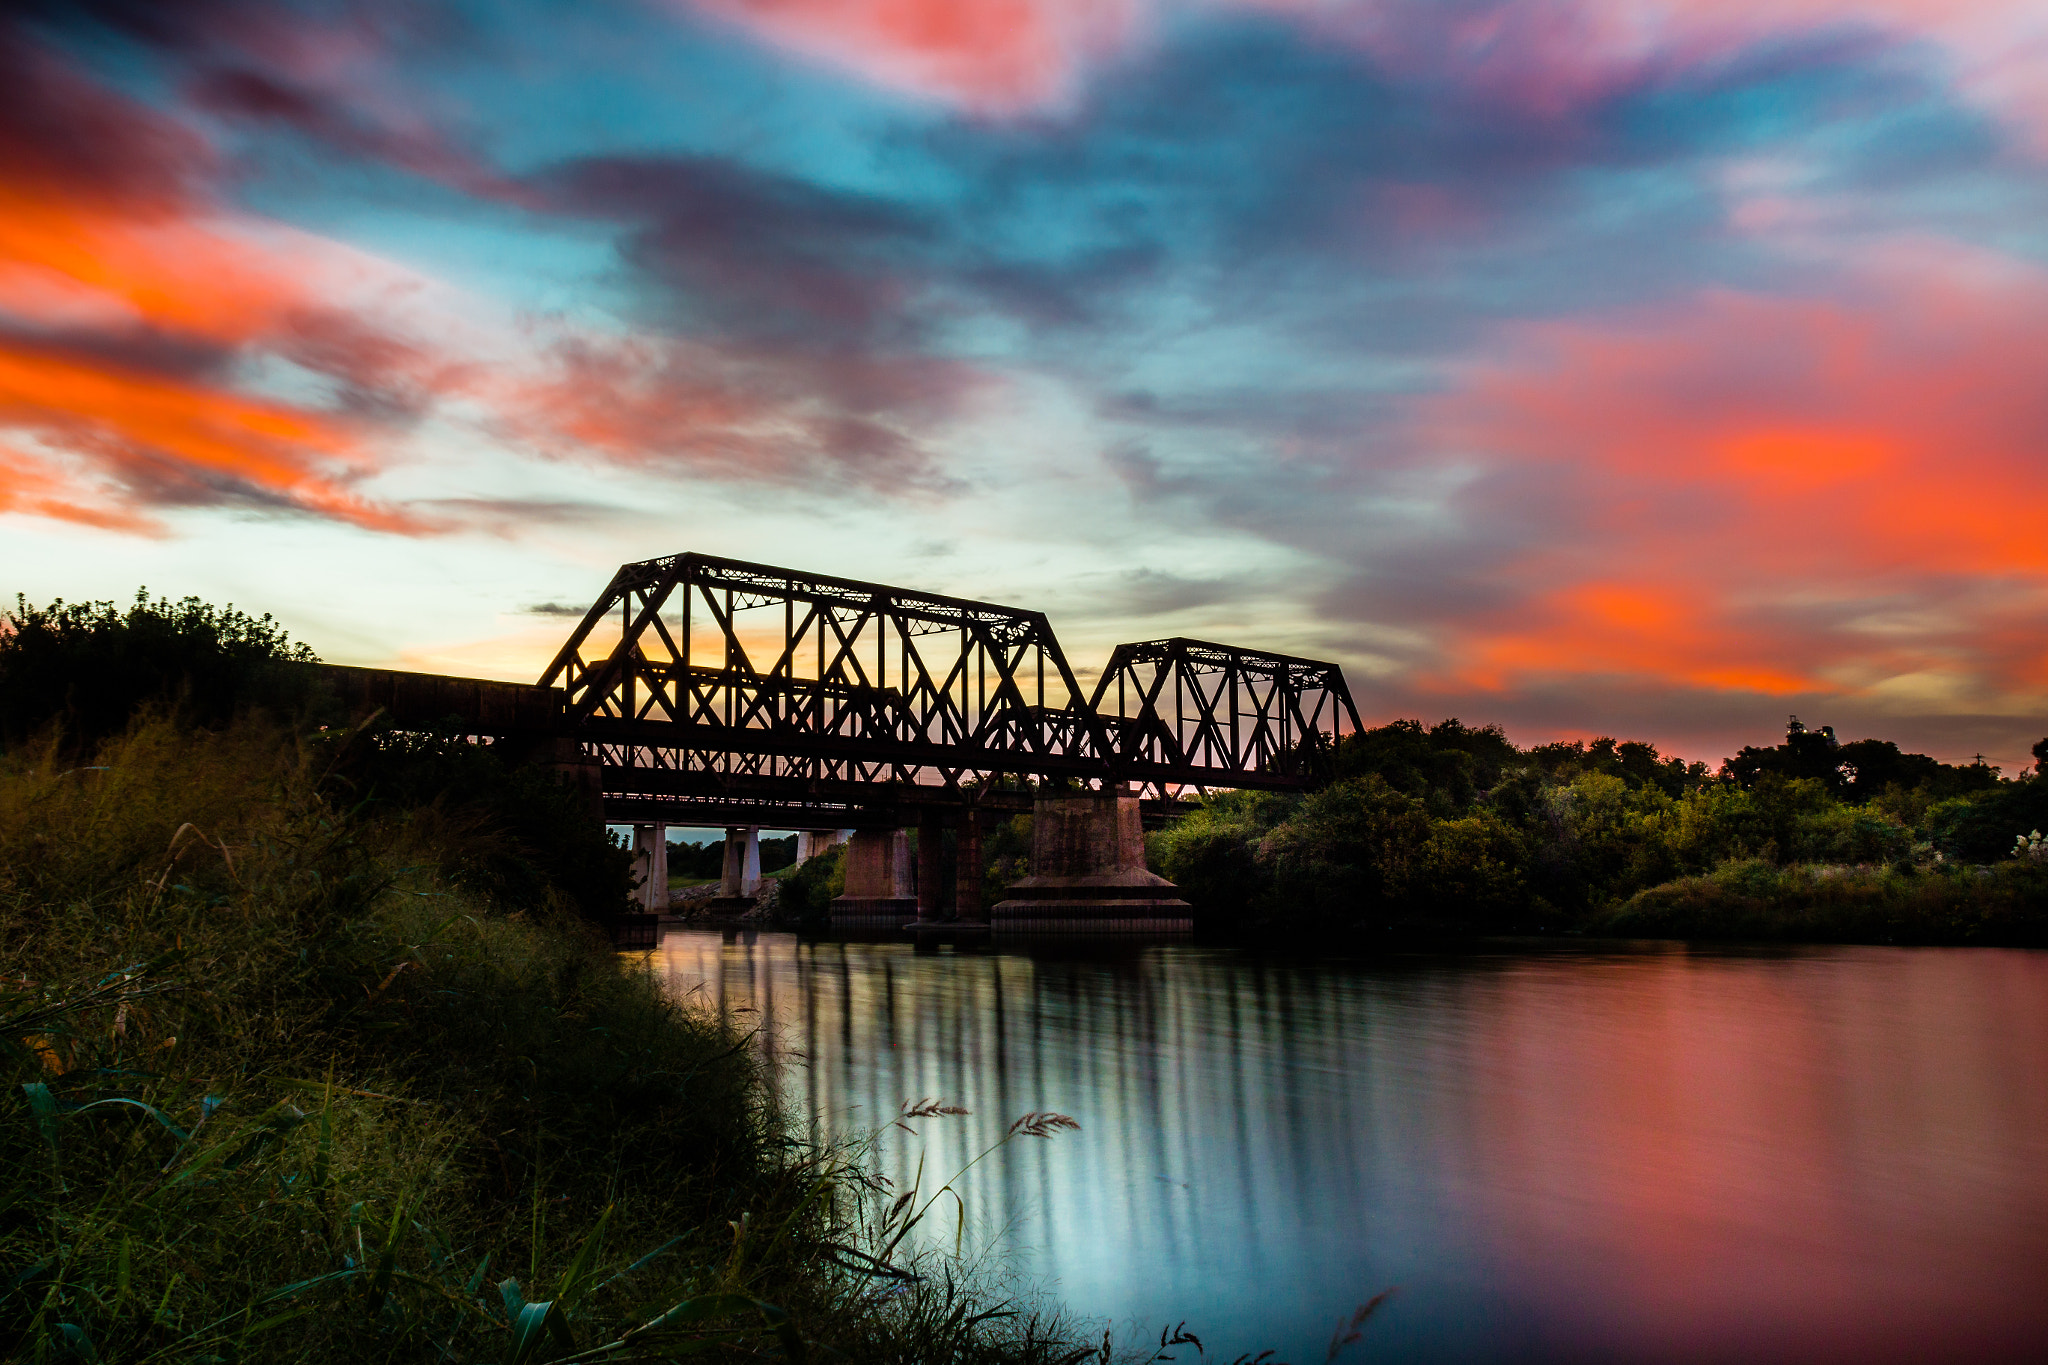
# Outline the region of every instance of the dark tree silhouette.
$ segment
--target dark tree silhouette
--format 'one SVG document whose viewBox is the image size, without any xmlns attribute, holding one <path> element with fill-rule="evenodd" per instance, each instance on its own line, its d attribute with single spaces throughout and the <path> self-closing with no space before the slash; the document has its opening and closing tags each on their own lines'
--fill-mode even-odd
<svg viewBox="0 0 2048 1365">
<path fill-rule="evenodd" d="M 269 614 L 254 618 L 230 605 L 220 609 L 194 598 L 153 600 L 143 588 L 124 612 L 105 601 L 32 606 L 19 595 L 15 611 L 0 618 L 0 737 L 17 741 L 59 720 L 71 742 L 86 746 L 122 730 L 139 707 L 155 702 L 169 706 L 190 722 L 213 725 L 228 720 L 239 707 L 263 698 L 280 681 L 276 663 L 318 662 L 310 648 L 291 641 Z"/>
</svg>

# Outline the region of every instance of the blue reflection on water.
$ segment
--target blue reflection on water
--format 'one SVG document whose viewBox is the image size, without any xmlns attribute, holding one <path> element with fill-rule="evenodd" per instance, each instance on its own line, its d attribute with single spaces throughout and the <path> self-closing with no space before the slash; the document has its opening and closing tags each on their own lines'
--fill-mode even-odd
<svg viewBox="0 0 2048 1365">
<path fill-rule="evenodd" d="M 1294 1363 L 1324 1359 L 1334 1324 L 1384 1287 L 1399 1290 L 1347 1357 L 1414 1360 L 1973 1360 L 2030 1358 L 2048 1349 L 2048 953 L 1861 948 L 1743 953 L 1667 946 L 1441 957 L 1311 960 L 1192 946 L 972 953 L 684 931 L 666 934 L 653 959 L 675 989 L 727 1010 L 759 1010 L 791 1102 L 834 1135 L 877 1130 L 907 1101 L 940 1097 L 973 1111 L 882 1140 L 883 1170 L 904 1183 L 923 1159 L 927 1189 L 962 1167 L 1026 1110 L 1058 1110 L 1079 1120 L 1080 1131 L 1011 1145 L 962 1179 L 969 1240 L 1005 1272 L 1134 1339 L 1184 1319 L 1220 1360 L 1272 1347 Z M 950 1246 L 955 1225 L 949 1204 L 926 1225 Z"/>
</svg>

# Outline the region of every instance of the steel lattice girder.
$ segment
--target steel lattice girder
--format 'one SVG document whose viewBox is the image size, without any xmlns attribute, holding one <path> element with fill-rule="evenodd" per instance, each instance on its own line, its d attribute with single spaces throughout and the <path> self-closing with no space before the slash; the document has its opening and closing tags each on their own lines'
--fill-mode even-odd
<svg viewBox="0 0 2048 1365">
<path fill-rule="evenodd" d="M 843 800 L 846 787 L 943 786 L 1005 773 L 1100 785 L 1134 783 L 1160 797 L 1181 786 L 1300 786 L 1306 779 L 1299 753 L 1337 735 L 1341 711 L 1359 725 L 1336 665 L 1183 639 L 1118 646 L 1092 699 L 1086 700 L 1043 613 L 691 553 L 622 566 L 540 680 L 566 693 L 565 718 L 591 758 L 612 773 L 665 770 L 767 782 L 798 802 L 828 783 Z M 1136 682 L 1144 701 L 1134 717 L 1122 702 Z M 1174 681 L 1172 723 L 1160 706 L 1166 680 Z M 1186 741 L 1188 700 L 1196 702 L 1193 743 Z M 1113 683 L 1121 702 L 1113 715 L 1102 706 Z M 1250 726 L 1240 725 L 1239 699 L 1251 699 Z"/>
<path fill-rule="evenodd" d="M 915 781 L 921 770 L 936 769 L 949 784 L 965 773 L 1013 772 L 1107 781 L 1107 753 L 1078 683 L 1042 613 L 692 554 L 623 566 L 548 670 L 545 680 L 565 686 L 569 722 L 611 762 L 632 766 L 697 766 L 706 761 L 756 774 L 865 781 Z M 742 614 L 783 609 L 765 631 Z M 616 646 L 600 628 L 615 611 L 620 625 Z"/>
<path fill-rule="evenodd" d="M 1215 770 L 1304 781 L 1348 718 L 1353 732 L 1363 728 L 1339 666 L 1326 662 L 1179 637 L 1117 646 L 1097 685 L 1089 706 L 1111 728 L 1111 745 L 1132 770 L 1165 770 L 1169 781 L 1201 786 Z M 1254 778 L 1234 785 L 1262 785 Z M 1210 777 L 1207 784 L 1230 785 Z"/>
</svg>

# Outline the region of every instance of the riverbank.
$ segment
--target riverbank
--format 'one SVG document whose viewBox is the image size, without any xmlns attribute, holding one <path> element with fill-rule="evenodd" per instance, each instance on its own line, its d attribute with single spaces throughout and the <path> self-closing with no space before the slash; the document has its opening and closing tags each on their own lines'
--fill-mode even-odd
<svg viewBox="0 0 2048 1365">
<path fill-rule="evenodd" d="M 18 743 L 0 755 L 0 1180 L 12 1200 L 0 1228 L 0 1338 L 9 1356 L 104 1360 L 549 1360 L 614 1344 L 733 1357 L 1043 1361 L 1064 1354 L 1055 1326 L 1026 1312 L 1009 1318 L 944 1274 L 915 1280 L 871 1263 L 876 1191 L 857 1151 L 799 1142 L 754 1052 L 730 1022 L 677 1004 L 578 913 L 612 873 L 600 853 L 529 842 L 505 774 L 478 774 L 485 753 L 435 755 L 411 740 L 403 765 L 378 767 L 369 735 L 300 735 L 253 720 L 205 731 L 154 718 L 84 755 Z M 444 758 L 496 798 L 475 802 L 429 777 Z"/>
<path fill-rule="evenodd" d="M 1760 860 L 1733 861 L 1706 875 L 1683 878 L 1641 891 L 1619 906 L 1590 920 L 1588 933 L 1630 937 L 1916 945 L 2048 947 L 2048 866 L 2014 861 L 1993 865 L 1936 868 L 1822 865 L 1775 866 Z"/>
<path fill-rule="evenodd" d="M 1550 933 L 1888 943 L 2048 943 L 2048 853 L 2027 836 L 2048 826 L 2048 776 L 2032 772 L 2010 781 L 1984 765 L 1953 767 L 1870 740 L 1809 753 L 1814 734 L 1800 730 L 1777 750 L 1745 750 L 1718 775 L 1659 756 L 1653 746 L 1602 741 L 1517 748 L 1495 727 L 1474 730 L 1450 720 L 1429 729 L 1407 721 L 1346 737 L 1329 757 L 1330 781 L 1306 795 L 1234 791 L 1189 804 L 1186 815 L 1148 839 L 1148 860 L 1194 904 L 1200 930 L 1341 937 Z M 1875 745 L 1914 786 L 1896 780 L 1873 788 Z M 1848 778 L 1850 751 L 1864 755 L 1867 772 Z M 1821 776 L 1787 776 L 1793 757 Z"/>
</svg>

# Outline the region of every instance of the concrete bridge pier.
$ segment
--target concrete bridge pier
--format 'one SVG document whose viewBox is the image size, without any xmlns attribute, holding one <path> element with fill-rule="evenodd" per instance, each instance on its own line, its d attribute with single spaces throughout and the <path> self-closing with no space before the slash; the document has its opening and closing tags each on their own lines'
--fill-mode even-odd
<svg viewBox="0 0 2048 1365">
<path fill-rule="evenodd" d="M 855 830 L 847 846 L 845 892 L 830 903 L 830 917 L 833 927 L 898 927 L 915 917 L 919 902 L 914 892 L 907 830 Z"/>
<path fill-rule="evenodd" d="M 987 925 L 990 917 L 982 904 L 984 814 L 978 807 L 969 807 L 965 813 L 957 847 L 955 896 L 957 920 L 963 925 Z"/>
<path fill-rule="evenodd" d="M 666 824 L 634 824 L 633 829 L 634 874 L 636 886 L 635 899 L 645 913 L 665 912 L 669 905 Z"/>
<path fill-rule="evenodd" d="M 941 898 L 941 871 L 943 847 L 943 828 L 937 808 L 927 806 L 921 811 L 918 835 L 916 889 L 917 923 L 930 924 L 938 920 Z"/>
<path fill-rule="evenodd" d="M 1006 899 L 993 907 L 989 919 L 996 934 L 1104 932 L 1183 933 L 1192 930 L 1192 911 L 1171 883 L 1146 868 L 1139 798 L 1112 791 L 1043 796 L 1034 801 L 1032 874 L 1012 885 Z"/>
<path fill-rule="evenodd" d="M 751 897 L 757 892 L 760 879 L 759 827 L 732 827 L 726 829 L 719 898 Z"/>
<path fill-rule="evenodd" d="M 848 830 L 803 830 L 797 832 L 795 864 L 799 866 L 813 857 L 825 853 L 831 848 L 846 842 L 854 831 Z"/>
</svg>

